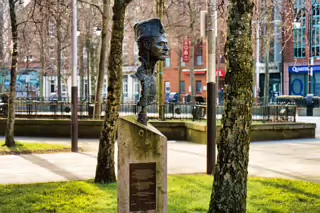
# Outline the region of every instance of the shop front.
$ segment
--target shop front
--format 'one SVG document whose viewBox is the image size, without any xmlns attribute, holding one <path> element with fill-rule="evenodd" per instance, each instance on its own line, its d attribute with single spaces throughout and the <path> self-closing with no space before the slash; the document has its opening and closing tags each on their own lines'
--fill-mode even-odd
<svg viewBox="0 0 320 213">
<path fill-rule="evenodd" d="M 320 65 L 316 65 L 312 66 L 311 77 L 311 91 L 308 91 L 308 67 L 307 65 L 305 66 L 289 66 L 289 83 L 290 81 L 289 88 L 289 94 L 292 95 L 298 95 L 305 96 L 308 94 L 313 94 L 316 96 L 320 96 Z"/>
<path fill-rule="evenodd" d="M 272 62 L 270 63 L 269 64 L 269 83 L 268 87 L 269 91 L 268 98 L 269 96 L 269 101 L 273 100 L 276 97 L 282 94 L 281 83 L 281 76 L 280 67 L 281 69 L 280 63 L 276 63 Z M 259 66 L 260 69 L 259 74 L 259 92 L 258 96 L 261 98 L 264 98 L 265 92 L 265 82 L 266 78 L 265 69 L 265 65 L 264 63 L 260 63 Z"/>
</svg>

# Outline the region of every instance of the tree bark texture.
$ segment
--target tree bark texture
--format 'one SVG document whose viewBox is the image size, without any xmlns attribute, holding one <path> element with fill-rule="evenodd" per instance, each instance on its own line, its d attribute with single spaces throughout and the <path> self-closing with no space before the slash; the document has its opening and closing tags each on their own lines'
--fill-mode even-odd
<svg viewBox="0 0 320 213">
<path fill-rule="evenodd" d="M 116 181 L 115 172 L 114 151 L 114 147 L 116 139 L 117 127 L 117 120 L 119 116 L 120 109 L 120 105 L 122 90 L 122 46 L 123 42 L 125 10 L 127 5 L 132 0 L 119 0 L 114 2 L 113 11 L 113 22 L 111 40 L 111 46 L 108 63 L 108 93 L 104 120 L 99 142 L 99 147 L 95 180 L 96 183 L 110 183 Z"/>
<path fill-rule="evenodd" d="M 2 17 L 3 17 L 4 13 L 4 4 L 1 0 L 0 3 L 0 18 L 1 16 L 0 21 L 0 35 L 3 35 L 4 33 L 4 21 Z M 4 63 L 4 41 L 3 36 L 0 36 L 0 60 L 2 60 L 3 65 Z M 2 87 L 4 86 L 3 84 Z"/>
<path fill-rule="evenodd" d="M 218 150 L 217 164 L 214 174 L 214 181 L 209 210 L 210 213 L 241 213 L 246 212 L 247 182 L 250 138 L 250 132 L 252 117 L 253 91 L 252 62 L 251 24 L 253 8 L 253 4 L 252 0 L 230 0 L 228 8 L 229 15 L 228 20 L 228 37 L 226 46 L 227 56 L 227 71 L 226 80 L 224 113 L 222 119 L 222 126 L 217 144 Z"/>
<path fill-rule="evenodd" d="M 8 103 L 8 112 L 7 125 L 5 133 L 5 145 L 9 147 L 11 147 L 15 146 L 14 134 L 15 116 L 15 111 L 16 89 L 16 74 L 18 63 L 18 30 L 16 17 L 15 0 L 9 0 L 10 13 L 11 27 L 13 45 L 12 56 L 12 62 L 10 74 L 11 79 L 10 80 L 10 93 Z"/>
<path fill-rule="evenodd" d="M 101 114 L 101 108 L 103 93 L 104 80 L 105 72 L 105 66 L 107 50 L 109 45 L 108 38 L 108 31 L 109 21 L 110 13 L 109 15 L 110 0 L 104 0 L 103 3 L 103 24 L 101 36 L 101 46 L 100 55 L 99 68 L 96 93 L 95 98 L 95 118 L 100 118 Z"/>
</svg>

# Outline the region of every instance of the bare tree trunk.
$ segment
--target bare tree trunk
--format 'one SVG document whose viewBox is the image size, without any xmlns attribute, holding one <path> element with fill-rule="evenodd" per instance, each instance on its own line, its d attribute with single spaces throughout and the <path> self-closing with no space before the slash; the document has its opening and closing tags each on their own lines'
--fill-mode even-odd
<svg viewBox="0 0 320 213">
<path fill-rule="evenodd" d="M 88 103 L 90 102 L 90 79 L 89 81 L 90 77 L 91 65 L 91 59 L 90 61 L 91 55 L 91 39 L 89 34 L 88 33 L 86 40 L 86 46 L 87 62 L 87 78 L 86 76 L 87 80 L 87 88 L 86 95 Z"/>
<path fill-rule="evenodd" d="M 178 101 L 181 102 L 182 102 L 183 97 L 182 99 L 181 95 L 181 89 L 182 73 L 182 62 L 181 58 L 183 53 L 183 49 L 181 48 L 179 48 L 179 54 L 178 52 L 179 62 L 179 80 L 178 87 L 179 97 Z M 181 42 L 181 39 L 179 39 L 179 46 Z"/>
<path fill-rule="evenodd" d="M 111 40 L 111 46 L 108 63 L 108 94 L 104 120 L 99 143 L 99 148 L 95 180 L 96 183 L 110 183 L 116 181 L 115 172 L 114 151 L 114 147 L 116 139 L 117 127 L 117 120 L 119 116 L 120 108 L 120 104 L 122 92 L 122 50 L 124 25 L 125 11 L 126 7 L 132 0 L 118 0 L 114 2 L 113 11 L 113 22 Z"/>
<path fill-rule="evenodd" d="M 190 14 L 190 24 L 191 34 L 190 38 L 191 42 L 190 49 L 190 58 L 189 67 L 190 71 L 191 89 L 191 104 L 194 105 L 195 105 L 196 90 L 196 85 L 194 71 L 194 64 L 195 46 L 195 29 L 194 25 L 195 21 L 196 11 L 195 7 L 192 4 L 190 0 L 188 3 Z"/>
<path fill-rule="evenodd" d="M 90 84 L 91 98 L 93 95 L 95 90 L 95 84 L 96 72 L 97 74 L 96 69 L 96 49 L 94 43 L 94 41 L 92 40 L 90 52 L 90 64 L 91 68 L 89 69 L 91 70 L 90 75 Z M 95 99 L 93 96 L 92 100 L 93 102 Z"/>
<path fill-rule="evenodd" d="M 191 86 L 191 102 L 194 106 L 195 103 L 196 91 L 196 84 L 194 70 L 194 59 L 195 41 L 195 37 L 192 32 L 191 38 L 190 53 L 190 65 L 189 63 L 190 70 Z M 192 30 L 193 32 L 193 29 Z"/>
<path fill-rule="evenodd" d="M 222 213 L 233 212 L 242 213 L 246 212 L 247 184 L 248 165 L 249 157 L 250 132 L 252 117 L 253 93 L 253 81 L 252 72 L 253 64 L 252 59 L 251 24 L 253 8 L 253 4 L 252 0 L 230 0 L 228 9 L 229 13 L 228 22 L 228 38 L 226 46 L 227 56 L 227 71 L 225 93 L 224 113 L 222 119 L 222 126 L 217 144 L 218 150 L 217 165 L 214 174 L 214 184 L 211 197 L 209 212 Z"/>
<path fill-rule="evenodd" d="M 57 10 L 58 14 L 56 14 L 56 18 L 57 36 L 57 65 L 58 83 L 58 101 L 61 101 L 61 95 L 62 93 L 61 88 L 62 90 L 61 83 L 61 65 L 62 61 L 61 58 L 62 46 L 61 41 L 62 43 L 61 34 L 61 25 L 60 8 L 60 0 L 57 0 Z"/>
<path fill-rule="evenodd" d="M 110 5 L 110 0 L 103 0 L 103 24 L 101 38 L 101 49 L 100 53 L 99 70 L 98 76 L 96 93 L 95 98 L 95 118 L 100 118 L 101 114 L 101 108 L 103 93 L 104 80 L 105 72 L 105 66 L 107 50 L 109 45 L 108 40 L 108 29 L 109 19 L 110 13 L 109 15 Z"/>
<path fill-rule="evenodd" d="M 44 75 L 46 67 L 45 58 L 45 28 L 45 24 L 41 27 L 43 28 L 42 30 L 40 42 L 41 54 L 40 59 L 41 65 L 40 82 L 40 99 L 43 100 L 44 100 Z"/>
<path fill-rule="evenodd" d="M 16 88 L 16 75 L 18 63 L 18 30 L 16 17 L 15 0 L 9 0 L 10 13 L 11 27 L 13 45 L 12 56 L 12 62 L 10 74 L 11 77 L 10 82 L 10 96 L 8 102 L 8 112 L 7 125 L 5 135 L 5 145 L 9 147 L 11 147 L 15 146 L 14 134 L 15 116 L 15 110 Z"/>
<path fill-rule="evenodd" d="M 80 78 L 80 100 L 82 101 L 84 97 L 84 74 L 85 76 L 84 67 L 84 53 L 83 55 L 84 44 L 83 39 L 79 39 L 79 62 Z"/>
</svg>

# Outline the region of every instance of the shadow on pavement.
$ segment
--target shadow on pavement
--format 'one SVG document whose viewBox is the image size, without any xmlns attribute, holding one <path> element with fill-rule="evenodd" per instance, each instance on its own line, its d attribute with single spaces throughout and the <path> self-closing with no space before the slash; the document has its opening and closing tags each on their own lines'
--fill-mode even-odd
<svg viewBox="0 0 320 213">
<path fill-rule="evenodd" d="M 180 152 L 181 153 L 189 154 L 198 156 L 205 157 L 203 154 L 201 154 L 194 152 L 187 151 L 174 149 L 168 148 L 168 151 Z"/>
<path fill-rule="evenodd" d="M 78 177 L 72 173 L 62 168 L 61 168 L 50 162 L 45 159 L 39 157 L 35 155 L 20 155 L 20 157 L 31 162 L 32 163 L 37 165 L 52 172 L 65 178 L 68 180 L 77 180 L 80 178 Z"/>
<path fill-rule="evenodd" d="M 94 154 L 92 154 L 84 152 L 78 152 L 78 154 L 84 155 L 92 158 L 97 159 L 97 156 Z"/>
<path fill-rule="evenodd" d="M 311 182 L 320 183 L 320 181 L 316 179 L 311 178 L 304 176 L 294 175 L 290 173 L 284 172 L 279 171 L 267 168 L 260 166 L 249 164 L 249 169 L 250 167 L 252 168 L 261 170 L 270 172 L 282 175 L 283 176 L 294 179 L 303 181 L 307 181 Z"/>
</svg>

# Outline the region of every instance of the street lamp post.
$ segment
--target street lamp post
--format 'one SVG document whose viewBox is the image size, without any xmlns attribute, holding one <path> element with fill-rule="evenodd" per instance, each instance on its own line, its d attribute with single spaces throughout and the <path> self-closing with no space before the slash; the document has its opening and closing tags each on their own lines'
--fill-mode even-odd
<svg viewBox="0 0 320 213">
<path fill-rule="evenodd" d="M 312 56 L 312 43 L 311 37 L 312 39 L 311 33 L 313 14 L 306 10 L 308 14 L 308 42 L 309 48 L 308 71 L 308 94 L 311 94 L 311 88 L 312 72 L 313 59 Z"/>
<path fill-rule="evenodd" d="M 71 145 L 72 152 L 78 152 L 78 98 L 77 77 L 77 54 L 78 56 L 77 49 L 77 43 L 78 39 L 77 38 L 78 34 L 77 25 L 77 11 L 78 9 L 77 0 L 72 0 L 72 4 L 73 8 L 72 13 L 72 138 Z"/>
<path fill-rule="evenodd" d="M 211 175 L 214 173 L 216 161 L 216 88 L 216 48 L 217 26 L 217 4 L 216 0 L 209 0 L 208 3 L 208 63 L 208 71 L 207 94 L 207 170 L 207 174 Z"/>
</svg>

